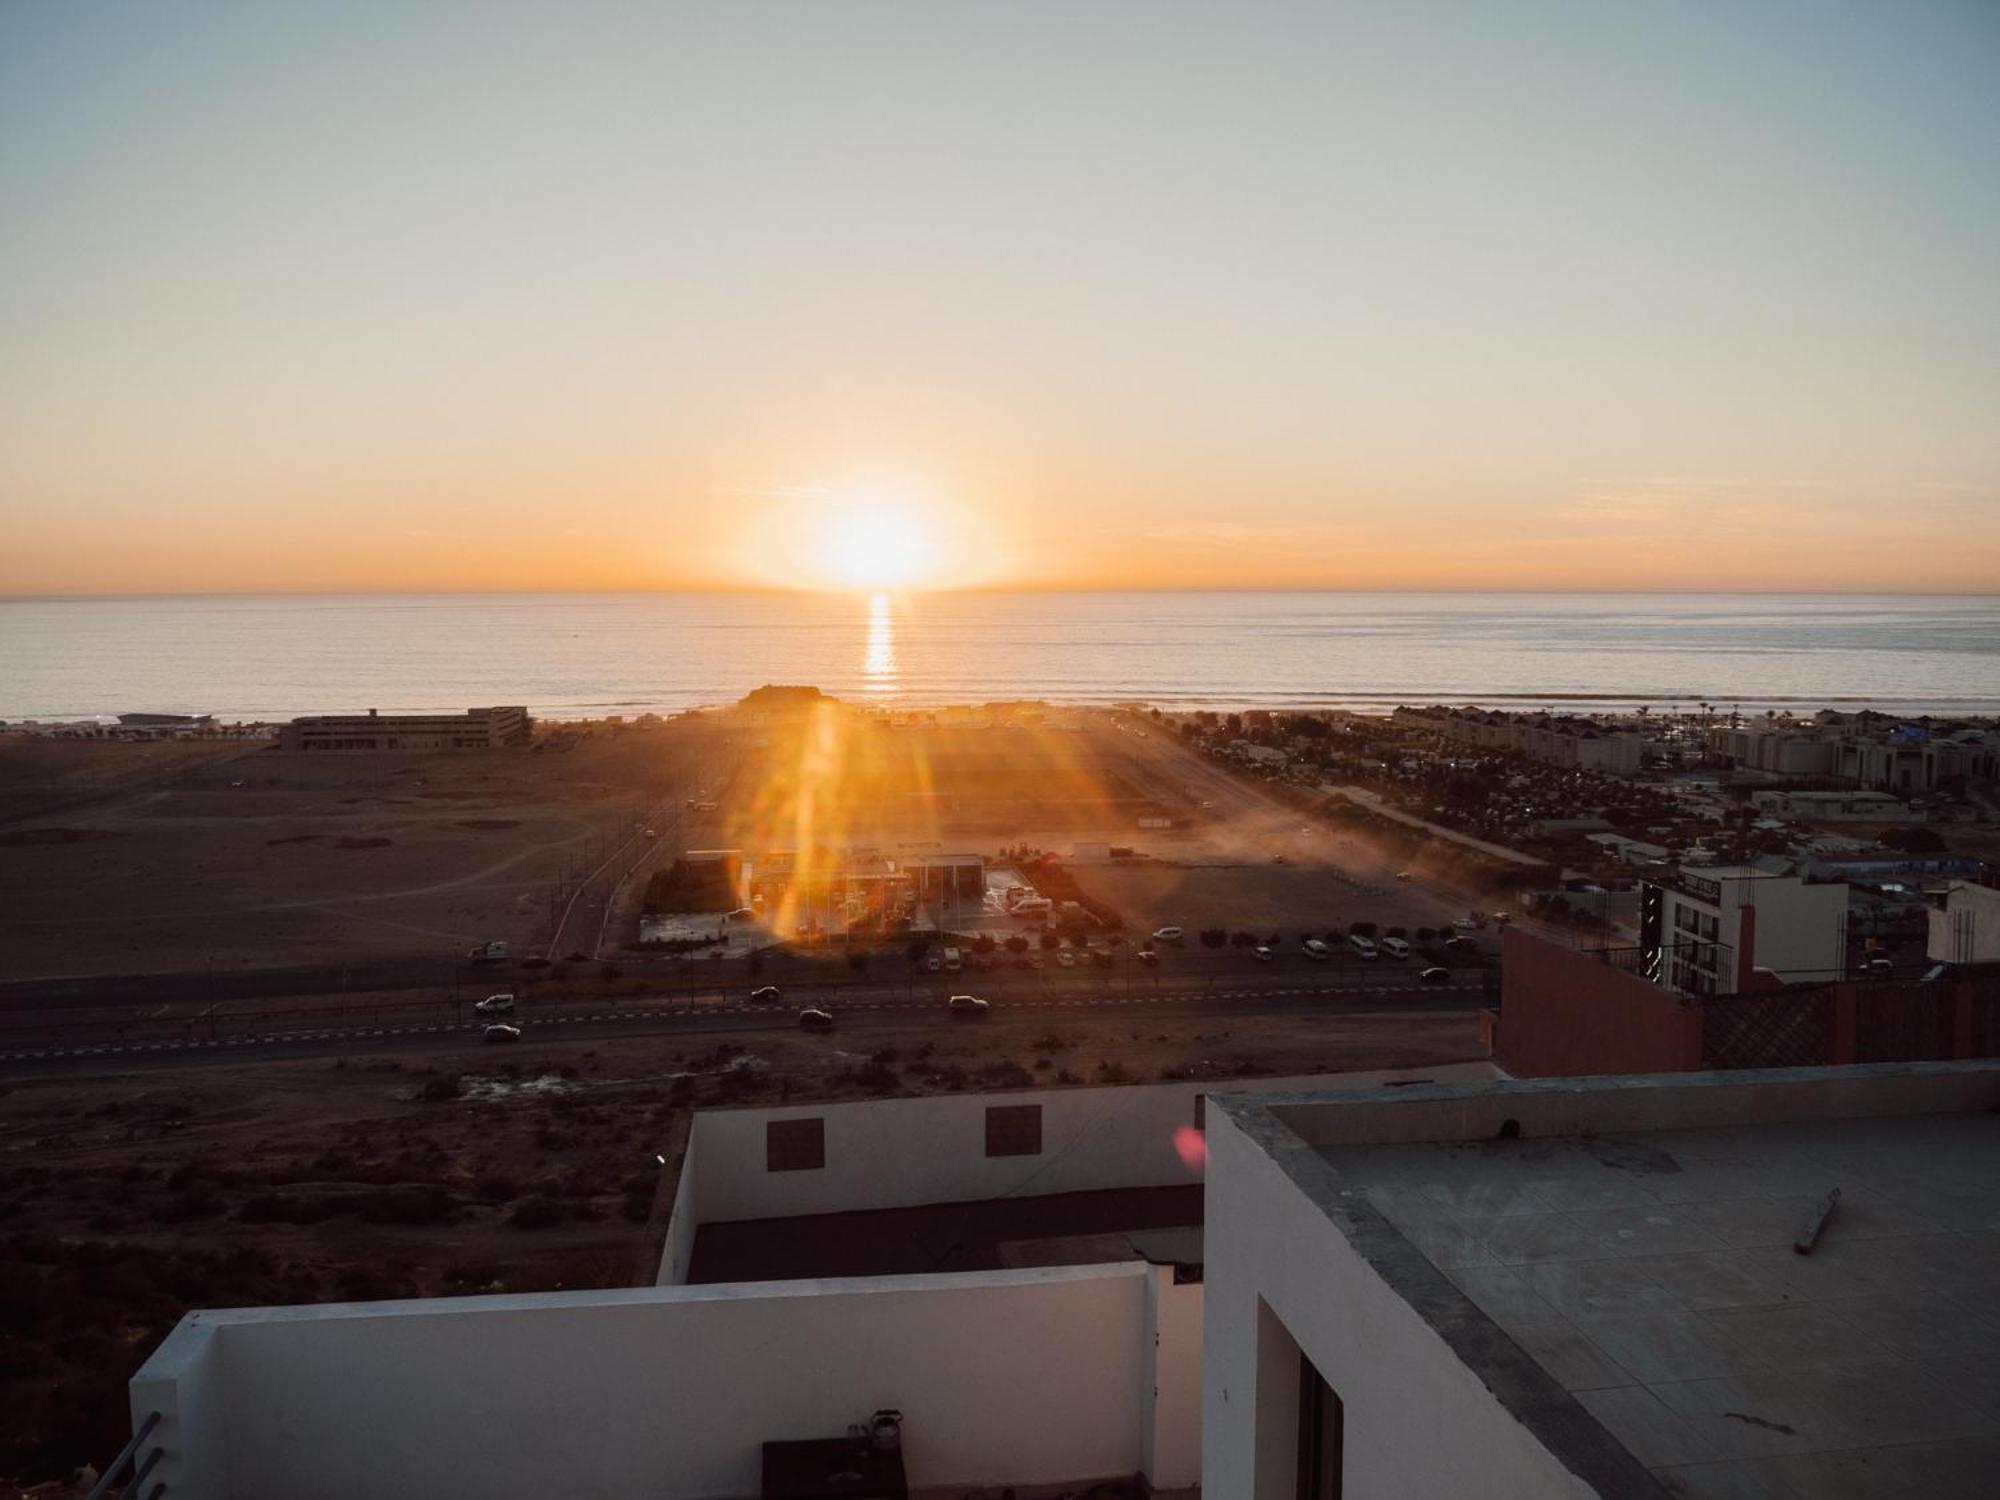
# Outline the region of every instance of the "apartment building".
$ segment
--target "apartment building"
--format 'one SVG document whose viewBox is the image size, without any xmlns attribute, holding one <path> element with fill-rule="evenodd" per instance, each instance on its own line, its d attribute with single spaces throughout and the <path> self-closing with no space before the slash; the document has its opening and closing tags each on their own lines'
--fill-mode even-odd
<svg viewBox="0 0 2000 1500">
<path fill-rule="evenodd" d="M 1641 884 L 1639 948 L 1646 954 L 1646 973 L 1656 982 L 1685 994 L 1702 995 L 1747 990 L 1762 976 L 1786 982 L 1838 979 L 1846 972 L 1848 887 L 1843 883 L 1814 881 L 1796 875 L 1771 873 L 1752 866 L 1684 868 L 1671 877 Z"/>
<path fill-rule="evenodd" d="M 1989 885 L 1961 881 L 1953 882 L 1927 915 L 1926 957 L 1934 962 L 1956 964 L 2000 964 L 2000 890 Z"/>
<path fill-rule="evenodd" d="M 1471 747 L 1521 754 L 1544 764 L 1611 775 L 1630 775 L 1639 772 L 1648 741 L 1644 735 L 1619 729 L 1582 717 L 1520 714 L 1472 708 L 1455 709 L 1440 707 L 1419 709 L 1397 708 L 1393 717 L 1397 724 L 1439 732 L 1449 741 Z"/>
<path fill-rule="evenodd" d="M 814 1455 L 818 1473 L 870 1471 L 884 1495 L 1139 1493 L 1277 1500 L 1431 1495 L 1480 1500 L 1728 1494 L 1983 1497 L 2000 1485 L 1999 1308 L 1984 1239 L 2000 1186 L 2000 1064 L 1918 1064 L 1523 1083 L 1464 1071 L 995 1094 L 701 1113 L 688 1133 L 657 1285 L 632 1289 L 190 1313 L 132 1379 L 133 1464 L 152 1494 L 220 1500 L 298 1500 L 329 1495 L 682 1500 L 849 1491 L 771 1487 L 775 1459 Z M 844 1436 L 884 1410 L 901 1416 L 893 1453 Z"/>
<path fill-rule="evenodd" d="M 529 741 L 533 722 L 523 706 L 470 708 L 457 715 L 383 715 L 371 708 L 365 714 L 301 717 L 279 728 L 279 749 L 290 752 L 422 752 L 490 750 Z"/>
</svg>

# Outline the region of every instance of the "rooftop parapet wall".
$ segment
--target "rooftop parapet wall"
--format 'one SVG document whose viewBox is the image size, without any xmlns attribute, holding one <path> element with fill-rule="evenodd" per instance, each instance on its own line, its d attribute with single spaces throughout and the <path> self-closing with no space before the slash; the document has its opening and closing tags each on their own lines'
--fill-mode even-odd
<svg viewBox="0 0 2000 1500">
<path fill-rule="evenodd" d="M 1853 1066 L 1415 1086 L 1386 1093 L 1328 1093 L 1254 1098 L 1218 1096 L 1214 1107 L 1230 1111 L 1265 1109 L 1310 1147 L 1489 1140 L 1506 1134 L 1532 1137 L 1712 1128 L 1787 1122 L 1978 1112 L 2000 1108 L 2000 1061 L 1893 1063 Z"/>
<path fill-rule="evenodd" d="M 913 1485 L 992 1489 L 1127 1477 L 1144 1467 L 1142 1402 L 1155 1270 L 1139 1263 L 951 1275 L 236 1310 L 189 1314 L 132 1381 L 134 1412 L 163 1411 L 166 1493 L 212 1500 L 315 1500 L 328 1495 L 702 1500 L 756 1494 L 762 1441 L 838 1436 L 882 1406 L 904 1412 L 904 1453 Z"/>
<path fill-rule="evenodd" d="M 694 1180 L 690 1201 L 699 1222 L 783 1217 L 1035 1195 L 1188 1184 L 1201 1179 L 1201 1156 L 1184 1133 L 1198 1128 L 1200 1098 L 1215 1093 L 1290 1093 L 1316 1086 L 1365 1089 L 1407 1079 L 1487 1079 L 1497 1076 L 1491 1064 L 1476 1062 L 1407 1069 L 1298 1077 L 1034 1090 L 703 1112 L 695 1117 L 689 1154 Z M 821 1166 L 773 1170 L 771 1125 L 816 1120 Z M 1037 1150 L 990 1155 L 989 1110 L 1037 1110 Z"/>
</svg>

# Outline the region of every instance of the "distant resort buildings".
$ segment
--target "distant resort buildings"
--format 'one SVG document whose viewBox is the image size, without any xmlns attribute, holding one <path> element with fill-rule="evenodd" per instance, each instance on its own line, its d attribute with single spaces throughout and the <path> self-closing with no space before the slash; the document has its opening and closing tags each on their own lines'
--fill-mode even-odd
<svg viewBox="0 0 2000 1500">
<path fill-rule="evenodd" d="M 387 752 L 488 750 L 529 741 L 533 722 L 524 706 L 470 708 L 456 715 L 382 715 L 371 709 L 364 714 L 303 717 L 279 728 L 278 749 L 290 752 Z"/>
</svg>

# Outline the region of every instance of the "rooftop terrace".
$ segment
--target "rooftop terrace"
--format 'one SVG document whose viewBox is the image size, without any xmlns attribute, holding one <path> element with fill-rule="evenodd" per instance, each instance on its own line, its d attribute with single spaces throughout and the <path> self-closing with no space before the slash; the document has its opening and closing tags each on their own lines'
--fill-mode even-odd
<svg viewBox="0 0 2000 1500">
<path fill-rule="evenodd" d="M 1326 1095 L 1230 1109 L 1391 1286 L 1510 1409 L 1599 1493 L 1734 1497 L 1989 1496 L 2000 1490 L 2000 1070 L 1978 1065 L 1923 1064 L 1411 1090 L 1402 1098 Z M 1835 1188 L 1841 1194 L 1808 1254 L 1793 1249 Z M 1606 1435 L 1639 1465 L 1622 1476 Z"/>
</svg>

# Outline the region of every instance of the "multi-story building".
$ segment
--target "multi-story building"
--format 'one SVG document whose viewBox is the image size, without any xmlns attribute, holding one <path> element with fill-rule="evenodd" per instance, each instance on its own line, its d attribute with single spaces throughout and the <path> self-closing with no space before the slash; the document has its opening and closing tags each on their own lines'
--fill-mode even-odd
<svg viewBox="0 0 2000 1500">
<path fill-rule="evenodd" d="M 529 741 L 533 723 L 524 706 L 471 708 L 457 715 L 383 715 L 372 709 L 363 714 L 301 717 L 279 728 L 279 749 L 293 752 L 422 752 L 488 750 Z"/>
<path fill-rule="evenodd" d="M 1670 878 L 1641 884 L 1640 941 L 1648 978 L 1690 996 L 1727 993 L 1750 989 L 1760 972 L 1783 982 L 1839 979 L 1846 969 L 1848 887 L 1843 883 L 1818 882 L 1794 875 L 1769 873 L 1750 866 L 1719 866 L 1700 869 L 1685 868 Z"/>
<path fill-rule="evenodd" d="M 189 1313 L 130 1382 L 135 1444 L 107 1478 L 144 1468 L 131 1492 L 203 1500 L 304 1500 L 327 1495 L 684 1500 L 769 1495 L 1143 1494 L 1240 1500 L 1397 1496 L 1490 1500 L 1681 1495 L 1925 1495 L 1928 1500 L 1983 1500 L 2000 1486 L 2000 1392 L 1989 1374 L 2000 1343 L 1987 1223 L 2000 1192 L 2000 1064 L 1919 1064 L 1520 1082 L 1465 1071 L 1012 1093 L 703 1112 L 669 1159 L 671 1211 L 656 1285 L 592 1291 Z"/>
<path fill-rule="evenodd" d="M 1394 711 L 1395 723 L 1440 732 L 1450 741 L 1472 747 L 1516 753 L 1553 766 L 1594 771 L 1609 775 L 1632 775 L 1640 770 L 1648 741 L 1644 735 L 1618 729 L 1583 717 L 1515 714 L 1496 710 L 1404 707 Z"/>
<path fill-rule="evenodd" d="M 1986 884 L 1954 882 L 1928 914 L 1926 957 L 1938 963 L 1969 964 L 2000 963 L 2000 890 Z"/>
</svg>

